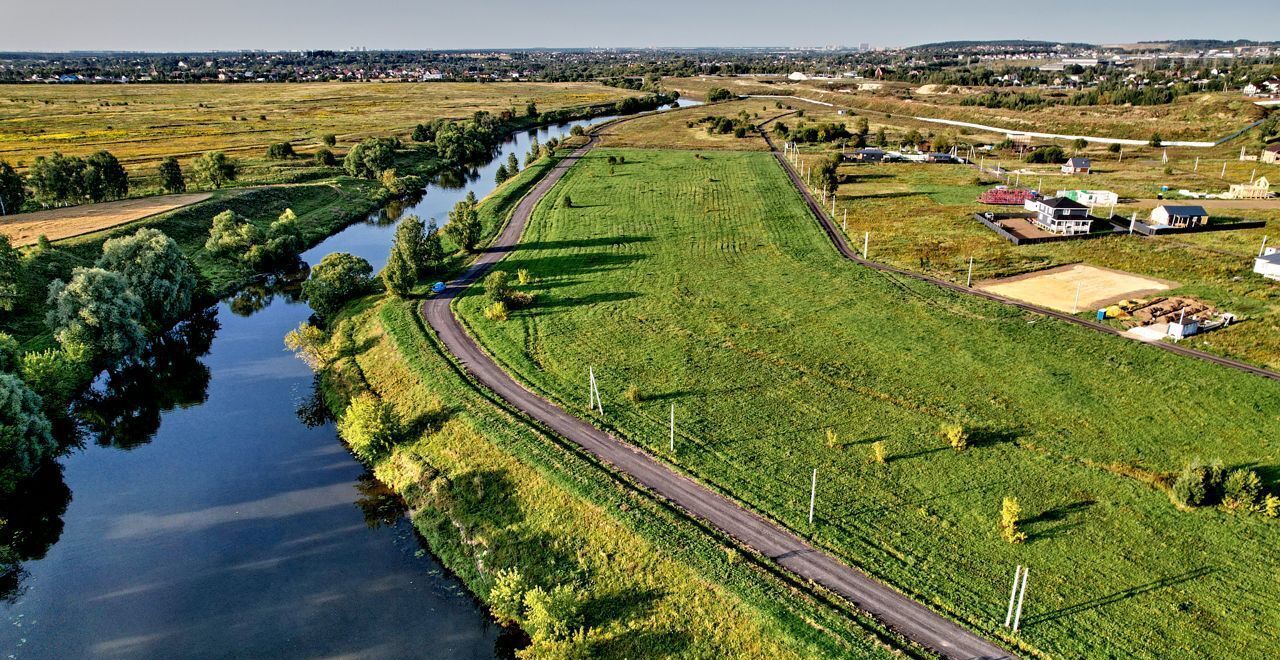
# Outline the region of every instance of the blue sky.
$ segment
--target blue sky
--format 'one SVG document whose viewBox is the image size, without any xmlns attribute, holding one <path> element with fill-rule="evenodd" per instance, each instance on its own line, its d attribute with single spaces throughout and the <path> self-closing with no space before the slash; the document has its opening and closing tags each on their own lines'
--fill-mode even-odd
<svg viewBox="0 0 1280 660">
<path fill-rule="evenodd" d="M 354 47 L 416 49 L 632 46 L 878 45 L 897 46 L 944 40 L 1015 38 L 1107 43 L 1176 38 L 1223 38 L 1280 39 L 1280 0 L 1108 0 L 1044 1 L 930 0 L 765 2 L 761 0 L 539 0 L 369 0 L 205 0 L 199 3 L 168 0 L 4 0 L 0 13 L 0 50 L 180 50 L 257 48 L 275 50 Z"/>
</svg>

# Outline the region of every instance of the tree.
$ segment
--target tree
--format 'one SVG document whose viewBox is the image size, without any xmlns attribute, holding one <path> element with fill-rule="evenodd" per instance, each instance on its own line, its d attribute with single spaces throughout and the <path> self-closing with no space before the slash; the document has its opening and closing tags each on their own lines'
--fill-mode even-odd
<svg viewBox="0 0 1280 660">
<path fill-rule="evenodd" d="M 1225 480 L 1223 488 L 1223 503 L 1230 508 L 1237 508 L 1252 509 L 1260 503 L 1262 496 L 1262 483 L 1260 477 L 1253 470 L 1241 468 L 1232 470 Z"/>
<path fill-rule="evenodd" d="M 708 103 L 714 103 L 722 101 L 726 101 L 734 98 L 734 95 L 727 89 L 720 87 L 711 87 L 706 94 L 706 99 Z"/>
<path fill-rule="evenodd" d="M 336 146 L 337 139 L 335 135 L 331 134 L 325 134 L 322 138 L 322 143 L 328 147 L 332 147 Z"/>
<path fill-rule="evenodd" d="M 1214 504 L 1221 500 L 1225 473 L 1220 460 L 1205 465 L 1200 459 L 1195 459 L 1187 464 L 1173 485 L 1172 495 L 1176 503 L 1184 507 L 1193 507 Z"/>
<path fill-rule="evenodd" d="M 524 627 L 534 641 L 543 641 L 567 638 L 575 629 L 582 627 L 582 618 L 579 609 L 579 594 L 570 585 L 558 585 L 548 592 L 540 587 L 535 587 L 525 592 L 525 610 Z"/>
<path fill-rule="evenodd" d="M 526 116 L 532 119 L 539 117 L 539 112 L 535 102 L 531 100 L 527 103 L 526 108 Z"/>
<path fill-rule="evenodd" d="M 204 246 L 207 251 L 216 255 L 221 255 L 231 253 L 242 255 L 248 251 L 254 244 L 261 242 L 261 232 L 257 227 L 244 218 L 230 210 L 225 210 L 213 218 L 209 237 L 206 241 Z"/>
<path fill-rule="evenodd" d="M 135 355 L 145 344 L 143 321 L 146 312 L 143 300 L 130 289 L 128 278 L 119 273 L 99 268 L 75 268 L 69 283 L 57 279 L 49 285 L 47 324 L 60 345 L 69 351 L 74 346 L 87 347 L 89 359 L 108 359 Z"/>
<path fill-rule="evenodd" d="M 442 269 L 445 255 L 444 249 L 440 237 L 440 232 L 434 218 L 429 221 L 424 233 L 424 238 L 418 263 L 420 276 L 436 272 Z"/>
<path fill-rule="evenodd" d="M 903 144 L 909 145 L 913 147 L 922 143 L 923 141 L 923 137 L 917 129 L 911 129 L 903 138 Z"/>
<path fill-rule="evenodd" d="M 510 296 L 512 292 L 509 275 L 506 271 L 498 270 L 494 270 L 486 276 L 483 283 L 486 295 L 492 302 L 505 302 Z"/>
<path fill-rule="evenodd" d="M 331 150 L 327 148 L 320 148 L 314 155 L 315 164 L 322 166 L 335 166 L 337 162 L 336 158 Z"/>
<path fill-rule="evenodd" d="M 185 192 L 186 188 L 185 179 L 179 163 L 177 159 L 173 157 L 166 157 L 160 164 L 158 168 L 158 173 L 161 183 L 162 188 L 169 193 L 180 193 Z"/>
<path fill-rule="evenodd" d="M 1158 132 L 1154 132 L 1151 136 L 1149 140 L 1149 146 L 1157 148 L 1162 146 L 1162 136 Z"/>
<path fill-rule="evenodd" d="M 514 152 L 511 152 L 506 159 L 506 166 L 510 175 L 513 176 L 520 171 L 519 161 Z"/>
<path fill-rule="evenodd" d="M 275 160 L 283 160 L 295 158 L 297 154 L 290 142 L 285 141 L 271 144 L 268 148 L 267 154 L 268 158 Z"/>
<path fill-rule="evenodd" d="M 576 137 L 585 135 L 585 129 L 580 125 L 574 125 L 570 130 L 570 135 Z"/>
<path fill-rule="evenodd" d="M 0 372 L 0 493 L 11 493 L 17 482 L 29 475 L 46 459 L 51 457 L 56 448 L 50 423 L 43 413 L 41 398 L 15 375 Z"/>
<path fill-rule="evenodd" d="M 4 332 L 0 332 L 0 372 L 12 372 L 16 370 L 19 364 L 22 352 L 21 346 L 12 336 Z"/>
<path fill-rule="evenodd" d="M 236 161 L 226 156 L 223 152 L 215 151 L 203 155 L 195 159 L 192 165 L 193 174 L 197 180 L 207 187 L 217 189 L 236 179 L 238 171 L 238 165 Z"/>
<path fill-rule="evenodd" d="M 337 425 L 340 436 L 346 441 L 356 456 L 363 461 L 371 463 L 389 454 L 401 430 L 401 424 L 399 418 L 389 404 L 370 393 L 362 393 L 353 399 Z"/>
<path fill-rule="evenodd" d="M 1072 141 L 1072 147 L 1077 151 L 1084 149 L 1088 146 L 1088 141 L 1083 138 L 1078 138 Z"/>
<path fill-rule="evenodd" d="M 1113 143 L 1108 145 L 1107 150 L 1111 153 L 1119 153 L 1123 150 L 1121 144 L 1117 143 Z"/>
<path fill-rule="evenodd" d="M 20 276 L 22 272 L 22 257 L 12 246 L 7 235 L 0 233 L 0 311 L 12 311 L 16 305 L 20 291 L 19 286 Z"/>
<path fill-rule="evenodd" d="M 38 156 L 28 170 L 28 180 L 35 200 L 43 206 L 63 206 L 81 201 L 84 196 L 83 183 L 85 164 L 80 158 L 67 157 L 55 151 L 50 157 Z"/>
<path fill-rule="evenodd" d="M 489 592 L 487 600 L 491 605 L 491 610 L 498 621 L 501 625 L 513 625 L 519 622 L 522 616 L 525 592 L 528 588 L 528 584 L 521 572 L 516 569 L 502 569 L 495 574 L 494 583 Z"/>
<path fill-rule="evenodd" d="M 880 147 L 884 147 L 888 145 L 888 139 L 885 127 L 880 127 L 877 131 L 875 141 L 876 146 Z"/>
<path fill-rule="evenodd" d="M 510 178 L 510 174 L 507 168 L 504 164 L 500 164 L 495 172 L 495 183 L 500 185 L 501 184 Z"/>
<path fill-rule="evenodd" d="M 87 346 L 74 345 L 67 348 L 49 348 L 24 354 L 20 362 L 20 372 L 25 383 L 41 397 L 46 416 L 50 418 L 61 417 L 66 414 L 67 406 L 83 384 L 91 379 L 92 375 L 88 362 Z"/>
<path fill-rule="evenodd" d="M 84 193 L 91 201 L 95 202 L 126 197 L 128 193 L 128 175 L 120 163 L 110 152 L 103 150 L 94 153 L 88 157 L 83 174 L 84 179 L 82 185 Z"/>
<path fill-rule="evenodd" d="M 402 298 L 408 296 L 416 282 L 415 269 L 406 253 L 406 249 L 397 242 L 392 245 L 387 263 L 380 275 L 386 289 L 390 293 Z"/>
<path fill-rule="evenodd" d="M 130 290 L 141 298 L 152 326 L 158 328 L 166 322 L 185 315 L 190 309 L 197 285 L 195 269 L 175 241 L 159 230 L 152 228 L 144 228 L 130 236 L 109 239 L 103 244 L 102 253 L 95 265 L 99 268 L 120 273 L 127 279 Z"/>
<path fill-rule="evenodd" d="M 388 262 L 381 274 L 386 290 L 402 298 L 409 293 L 421 273 L 425 271 L 424 261 L 428 241 L 421 221 L 417 216 L 411 215 L 404 218 L 397 226 Z"/>
<path fill-rule="evenodd" d="M 1027 535 L 1018 528 L 1021 517 L 1021 508 L 1016 497 L 1004 497 L 1002 504 L 1000 527 L 1003 538 L 1010 543 L 1022 543 L 1027 539 Z"/>
<path fill-rule="evenodd" d="M 369 138 L 350 148 L 344 160 L 344 168 L 350 176 L 373 179 L 394 164 L 396 141 L 390 138 Z"/>
<path fill-rule="evenodd" d="M 332 253 L 323 258 L 311 271 L 310 276 L 302 288 L 303 298 L 308 302 L 315 313 L 322 317 L 331 317 L 338 312 L 344 303 L 367 290 L 371 281 L 372 268 L 368 261 L 348 253 Z"/>
<path fill-rule="evenodd" d="M 21 212 L 22 207 L 26 200 L 26 191 L 21 177 L 8 162 L 0 159 L 0 215 L 8 215 Z"/>
<path fill-rule="evenodd" d="M 445 233 L 462 249 L 467 252 L 473 252 L 480 239 L 482 228 L 473 201 L 474 195 L 457 203 L 449 214 L 449 222 L 445 227 Z"/>
</svg>

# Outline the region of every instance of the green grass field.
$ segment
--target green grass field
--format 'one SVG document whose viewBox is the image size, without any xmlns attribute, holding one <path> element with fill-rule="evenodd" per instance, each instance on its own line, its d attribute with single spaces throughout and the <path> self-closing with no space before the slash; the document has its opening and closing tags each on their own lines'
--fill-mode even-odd
<svg viewBox="0 0 1280 660">
<path fill-rule="evenodd" d="M 1270 485 L 1280 476 L 1280 385 L 1269 381 L 859 267 L 838 257 L 769 154 L 629 150 L 591 152 L 541 204 L 522 244 L 502 267 L 530 269 L 537 303 L 501 324 L 484 320 L 480 290 L 458 301 L 457 311 L 496 358 L 531 386 L 586 417 L 586 372 L 595 367 L 608 415 L 595 420 L 791 527 L 935 608 L 1026 652 L 1072 657 L 1265 657 L 1274 640 L 1268 628 L 1280 615 L 1274 596 L 1280 527 L 1270 519 L 1209 509 L 1180 513 L 1154 483 L 1195 455 L 1258 468 Z M 1023 633 L 1015 640 L 999 628 L 1014 566 L 1021 563 L 1033 567 Z M 1025 545 L 1008 545 L 995 529 L 1004 496 L 1020 498 L 1030 539 Z M 959 453 L 943 445 L 936 431 L 950 421 L 974 430 L 974 447 Z M 805 523 L 809 473 L 820 469 L 817 524 Z M 679 430 L 675 455 L 666 450 L 666 419 L 674 403 Z M 888 465 L 869 462 L 873 441 L 886 442 Z M 608 153 L 625 155 L 627 163 L 609 174 Z M 622 395 L 634 385 L 637 403 Z"/>
</svg>

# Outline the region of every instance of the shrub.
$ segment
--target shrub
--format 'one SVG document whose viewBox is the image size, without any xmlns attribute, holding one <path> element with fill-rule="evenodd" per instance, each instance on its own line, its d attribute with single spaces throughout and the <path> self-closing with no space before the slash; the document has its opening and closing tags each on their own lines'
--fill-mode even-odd
<svg viewBox="0 0 1280 660">
<path fill-rule="evenodd" d="M 340 435 L 348 444 L 355 455 L 363 461 L 373 462 L 389 454 L 401 429 L 399 418 L 389 404 L 370 393 L 362 393 L 352 400 L 337 426 Z"/>
<path fill-rule="evenodd" d="M 563 199 L 563 204 L 565 208 L 573 208 L 574 204 L 572 199 L 570 195 L 565 195 Z"/>
<path fill-rule="evenodd" d="M 887 461 L 887 449 L 884 440 L 879 440 L 871 444 L 872 454 L 872 462 L 878 464 L 885 464 Z"/>
<path fill-rule="evenodd" d="M 529 285 L 533 280 L 529 270 L 524 268 L 522 268 L 517 271 L 517 280 L 520 285 Z"/>
<path fill-rule="evenodd" d="M 1003 538 L 1010 543 L 1023 543 L 1028 536 L 1018 528 L 1021 517 L 1021 508 L 1016 497 L 1004 497 L 1002 505 L 1000 527 Z"/>
<path fill-rule="evenodd" d="M 505 271 L 499 270 L 494 270 L 485 277 L 483 284 L 486 295 L 491 301 L 498 302 L 503 302 L 507 301 L 512 293 L 509 274 Z"/>
<path fill-rule="evenodd" d="M 625 391 L 624 395 L 627 400 L 633 404 L 639 404 L 643 399 L 639 388 L 634 384 L 629 384 Z"/>
<path fill-rule="evenodd" d="M 323 330 L 305 321 L 295 329 L 286 334 L 284 341 L 287 350 L 291 351 L 314 371 L 318 371 L 327 365 L 334 357 L 328 346 L 328 340 Z"/>
<path fill-rule="evenodd" d="M 335 155 L 329 148 L 320 148 L 314 155 L 315 163 L 320 166 L 337 166 L 337 161 Z"/>
<path fill-rule="evenodd" d="M 707 103 L 714 103 L 722 101 L 726 101 L 735 97 L 728 89 L 720 87 L 713 87 L 707 90 L 706 99 Z"/>
<path fill-rule="evenodd" d="M 41 398 L 46 413 L 51 417 L 58 417 L 65 413 L 69 403 L 83 383 L 87 382 L 92 376 L 88 363 L 88 352 L 86 347 L 73 344 L 65 348 L 52 348 L 24 354 L 21 359 L 20 372 L 25 383 Z"/>
<path fill-rule="evenodd" d="M 1108 152 L 1115 154 L 1121 153 L 1122 148 L 1121 144 L 1117 143 L 1111 143 L 1107 148 Z"/>
<path fill-rule="evenodd" d="M 11 372 L 17 369 L 22 353 L 21 345 L 9 334 L 4 332 L 0 332 L 0 372 Z"/>
<path fill-rule="evenodd" d="M 484 312 L 486 319 L 499 322 L 508 320 L 509 314 L 507 305 L 501 301 L 496 301 L 485 307 Z"/>
<path fill-rule="evenodd" d="M 582 626 L 582 619 L 579 610 L 579 596 L 576 590 L 567 585 L 558 585 L 549 592 L 537 586 L 525 593 L 525 609 L 524 628 L 535 642 L 567 638 L 577 629 Z"/>
<path fill-rule="evenodd" d="M 1193 507 L 1214 504 L 1221 500 L 1224 477 L 1224 472 L 1220 460 L 1206 465 L 1197 458 L 1187 464 L 1173 485 L 1172 495 L 1176 503 L 1185 507 Z"/>
<path fill-rule="evenodd" d="M 308 302 L 315 313 L 322 317 L 329 317 L 336 313 L 345 302 L 365 292 L 371 283 L 372 266 L 365 259 L 346 253 L 332 253 L 323 258 L 311 271 L 309 279 L 302 286 L 303 298 Z"/>
<path fill-rule="evenodd" d="M 1268 517 L 1273 518 L 1280 516 L 1280 498 L 1272 494 L 1267 494 L 1263 499 L 1261 507 L 1262 513 Z"/>
<path fill-rule="evenodd" d="M 1149 140 L 1149 146 L 1154 147 L 1158 147 L 1162 146 L 1162 136 L 1157 132 L 1152 134 Z"/>
<path fill-rule="evenodd" d="M 585 135 L 585 131 L 581 125 L 576 125 L 571 128 L 570 133 L 571 136 L 581 136 Z"/>
<path fill-rule="evenodd" d="M 1026 162 L 1031 163 L 1042 163 L 1046 164 L 1061 163 L 1067 161 L 1067 155 L 1061 147 L 1053 145 L 1037 149 L 1029 153 L 1026 158 Z"/>
<path fill-rule="evenodd" d="M 216 255 L 232 253 L 242 255 L 253 245 L 261 241 L 261 231 L 246 219 L 229 210 L 225 210 L 213 218 L 208 238 L 205 243 L 205 250 Z"/>
<path fill-rule="evenodd" d="M 528 585 L 520 571 L 515 569 L 504 569 L 497 572 L 488 599 L 492 612 L 500 624 L 506 626 L 518 623 L 521 617 L 525 595 Z"/>
<path fill-rule="evenodd" d="M 322 143 L 329 147 L 335 146 L 337 141 L 336 136 L 332 134 L 327 134 L 322 137 Z"/>
<path fill-rule="evenodd" d="M 838 432 L 828 427 L 825 431 L 825 441 L 827 446 L 831 448 L 840 448 L 842 445 Z"/>
<path fill-rule="evenodd" d="M 1241 508 L 1250 509 L 1255 507 L 1259 504 L 1262 494 L 1262 483 L 1255 471 L 1247 469 L 1237 469 L 1230 472 L 1224 482 L 1223 489 L 1223 504 L 1230 508 Z"/>
<path fill-rule="evenodd" d="M 267 153 L 268 158 L 275 160 L 282 160 L 296 158 L 296 153 L 291 143 L 287 142 L 274 143 L 269 146 Z"/>
<path fill-rule="evenodd" d="M 941 427 L 940 434 L 947 444 L 957 451 L 962 451 L 968 447 L 968 433 L 961 424 L 945 424 Z"/>
</svg>

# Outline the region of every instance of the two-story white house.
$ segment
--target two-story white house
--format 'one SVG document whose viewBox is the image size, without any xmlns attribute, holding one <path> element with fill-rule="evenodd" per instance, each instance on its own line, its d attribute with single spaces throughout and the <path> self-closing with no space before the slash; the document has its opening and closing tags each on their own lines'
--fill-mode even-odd
<svg viewBox="0 0 1280 660">
<path fill-rule="evenodd" d="M 1090 233 L 1092 220 L 1088 213 L 1088 207 L 1071 199 L 1063 197 L 1048 198 L 1027 200 L 1024 205 L 1027 210 L 1035 212 L 1033 223 L 1049 232 L 1064 235 L 1075 235 Z"/>
</svg>

